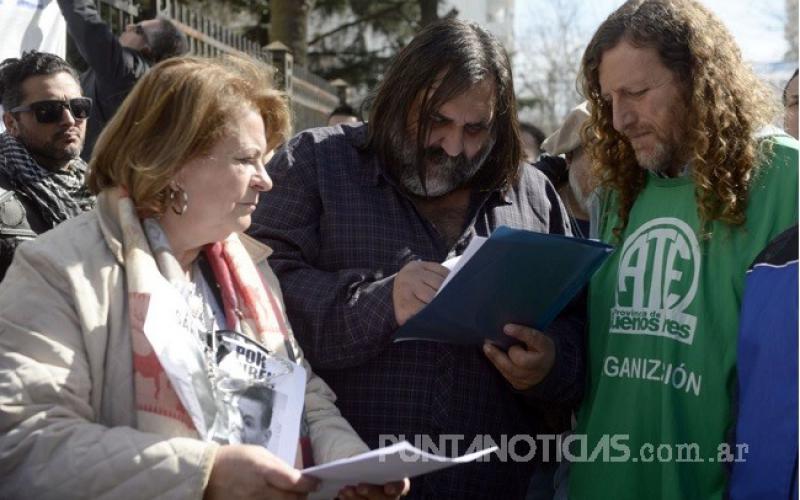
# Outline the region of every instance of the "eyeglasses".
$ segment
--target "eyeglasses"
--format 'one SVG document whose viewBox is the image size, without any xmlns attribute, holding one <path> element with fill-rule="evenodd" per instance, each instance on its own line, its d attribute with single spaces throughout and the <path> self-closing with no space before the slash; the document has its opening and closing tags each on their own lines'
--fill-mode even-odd
<svg viewBox="0 0 800 500">
<path fill-rule="evenodd" d="M 50 123 L 55 123 L 61 120 L 64 108 L 68 109 L 75 120 L 82 120 L 88 118 L 90 112 L 92 107 L 92 100 L 86 97 L 72 98 L 68 101 L 54 100 L 37 101 L 26 106 L 19 106 L 10 110 L 11 113 L 26 112 L 33 112 L 36 118 L 37 122 L 45 124 Z"/>
</svg>

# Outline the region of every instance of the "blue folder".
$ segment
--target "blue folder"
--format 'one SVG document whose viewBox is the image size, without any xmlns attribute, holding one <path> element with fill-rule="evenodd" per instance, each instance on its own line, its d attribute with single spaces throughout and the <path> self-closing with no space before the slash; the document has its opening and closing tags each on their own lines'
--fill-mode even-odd
<svg viewBox="0 0 800 500">
<path fill-rule="evenodd" d="M 526 325 L 543 331 L 582 288 L 613 250 L 611 246 L 595 241 L 514 229 L 502 226 L 497 228 L 473 256 L 432 301 L 395 332 L 394 341 L 421 340 L 460 344 L 481 344 L 487 339 L 505 349 L 518 342 L 502 332 L 504 324 L 511 323 Z"/>
</svg>

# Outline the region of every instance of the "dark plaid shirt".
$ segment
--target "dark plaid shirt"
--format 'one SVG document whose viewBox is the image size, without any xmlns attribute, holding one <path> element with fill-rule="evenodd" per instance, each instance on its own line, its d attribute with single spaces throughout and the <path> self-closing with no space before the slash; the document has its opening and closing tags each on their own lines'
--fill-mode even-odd
<svg viewBox="0 0 800 500">
<path fill-rule="evenodd" d="M 338 395 L 338 407 L 371 449 L 388 443 L 382 434 L 414 442 L 416 436 L 427 435 L 438 445 L 440 434 L 464 435 L 458 452 L 463 453 L 477 435 L 491 436 L 499 443 L 503 436 L 537 433 L 533 400 L 573 404 L 579 399 L 583 383 L 583 333 L 585 312 L 578 307 L 558 318 L 548 331 L 557 345 L 555 366 L 545 380 L 524 396 L 514 391 L 486 358 L 480 347 L 420 342 L 391 343 L 396 326 L 392 300 L 393 276 L 411 259 L 440 262 L 463 252 L 473 234 L 486 236 L 499 225 L 544 232 L 568 233 L 567 215 L 553 187 L 538 170 L 524 166 L 519 185 L 507 192 L 475 193 L 472 201 L 471 220 L 453 248 L 446 248 L 440 235 L 383 173 L 374 154 L 363 150 L 366 126 L 313 129 L 299 134 L 277 153 L 267 168 L 275 188 L 262 196 L 249 233 L 274 248 L 270 263 L 280 280 L 290 321 L 308 360 Z M 413 498 L 522 498 L 526 489 L 533 464 L 508 461 L 463 465 L 411 481 Z"/>
</svg>

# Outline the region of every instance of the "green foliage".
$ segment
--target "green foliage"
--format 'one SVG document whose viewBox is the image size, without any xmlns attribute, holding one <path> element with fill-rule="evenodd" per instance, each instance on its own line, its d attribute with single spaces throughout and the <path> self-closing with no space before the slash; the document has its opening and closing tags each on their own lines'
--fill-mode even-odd
<svg viewBox="0 0 800 500">
<path fill-rule="evenodd" d="M 307 65 L 309 70 L 328 80 L 340 78 L 346 81 L 360 94 L 376 85 L 392 57 L 405 46 L 420 28 L 423 5 L 440 4 L 442 0 L 302 0 L 311 3 L 308 24 L 308 44 Z M 238 32 L 265 45 L 271 41 L 269 35 L 269 0 L 184 0 L 186 5 L 197 11 L 218 19 L 221 23 Z"/>
<path fill-rule="evenodd" d="M 420 0 L 317 0 L 310 20 L 308 60 L 309 69 L 327 79 L 341 78 L 346 81 L 360 93 L 375 86 L 391 59 L 413 36 L 419 28 Z"/>
<path fill-rule="evenodd" d="M 542 106 L 546 102 L 544 98 L 537 96 L 528 96 L 524 97 L 517 97 L 517 104 L 518 108 L 522 109 L 533 108 L 538 108 Z"/>
<path fill-rule="evenodd" d="M 349 4 L 349 0 L 318 0 L 314 2 L 314 12 L 320 15 L 327 16 L 340 13 L 346 9 Z"/>
</svg>

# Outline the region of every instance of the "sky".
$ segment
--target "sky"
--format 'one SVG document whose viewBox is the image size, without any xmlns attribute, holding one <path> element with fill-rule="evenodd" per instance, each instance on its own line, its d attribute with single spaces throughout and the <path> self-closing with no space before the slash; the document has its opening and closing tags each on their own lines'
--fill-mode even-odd
<svg viewBox="0 0 800 500">
<path fill-rule="evenodd" d="M 574 43 L 569 45 L 577 51 L 574 64 L 579 65 L 581 55 L 596 29 L 625 0 L 515 0 L 513 61 L 516 87 L 521 97 L 531 96 L 529 84 L 539 89 L 550 82 L 547 71 L 549 64 L 541 59 L 543 52 L 548 45 L 542 38 L 542 33 L 558 33 L 554 26 L 558 17 L 555 13 L 562 12 L 561 18 L 574 14 L 571 25 Z M 774 64 L 783 60 L 788 48 L 784 35 L 784 26 L 786 18 L 785 0 L 699 0 L 722 20 L 741 48 L 744 60 L 751 64 L 756 73 L 779 94 L 784 85 L 796 66 L 792 63 Z M 546 129 L 555 128 L 561 117 L 580 100 L 580 96 L 574 93 L 574 80 L 566 75 L 560 86 L 564 91 L 549 91 L 551 107 L 523 109 L 520 116 Z M 558 12 L 555 5 L 560 5 Z M 544 52 L 550 55 L 554 52 Z"/>
<path fill-rule="evenodd" d="M 785 7 L 785 0 L 700 0 L 709 8 L 719 16 L 733 34 L 740 46 L 745 60 L 755 63 L 773 62 L 781 60 L 788 47 L 783 34 L 784 22 L 786 18 Z M 580 4 L 577 21 L 588 41 L 595 28 L 617 7 L 623 3 L 621 0 L 566 0 Z M 516 0 L 515 9 L 515 34 L 518 46 L 524 47 L 525 34 L 540 14 L 541 10 L 547 8 L 552 3 L 548 0 Z"/>
</svg>

